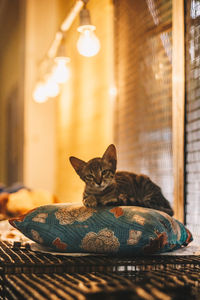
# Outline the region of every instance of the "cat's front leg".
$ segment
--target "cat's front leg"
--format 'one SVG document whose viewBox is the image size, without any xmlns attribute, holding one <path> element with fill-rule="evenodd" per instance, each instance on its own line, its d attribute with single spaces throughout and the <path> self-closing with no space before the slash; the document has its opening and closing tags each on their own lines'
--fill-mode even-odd
<svg viewBox="0 0 200 300">
<path fill-rule="evenodd" d="M 102 205 L 105 206 L 115 206 L 126 205 L 127 201 L 127 199 L 126 195 L 124 195 L 120 194 L 120 195 L 110 198 L 106 199 L 105 198 L 103 202 L 102 200 Z"/>
<path fill-rule="evenodd" d="M 118 199 L 119 205 L 125 206 L 128 205 L 129 201 L 129 196 L 128 195 L 124 193 L 120 193 L 118 196 Z"/>
<path fill-rule="evenodd" d="M 97 200 L 95 196 L 93 195 L 89 195 L 85 193 L 83 195 L 83 203 L 86 207 L 90 207 L 92 208 L 97 206 L 98 204 L 97 205 Z"/>
</svg>

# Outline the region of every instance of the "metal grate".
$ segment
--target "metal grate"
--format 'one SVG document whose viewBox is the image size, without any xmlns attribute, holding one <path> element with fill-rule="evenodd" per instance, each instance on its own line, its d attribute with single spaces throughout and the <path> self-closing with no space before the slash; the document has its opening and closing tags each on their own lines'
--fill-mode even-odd
<svg viewBox="0 0 200 300">
<path fill-rule="evenodd" d="M 132 271 L 164 270 L 173 269 L 179 270 L 188 267 L 200 269 L 200 256 L 175 256 L 163 255 L 128 257 L 102 256 L 75 257 L 46 254 L 38 252 L 34 252 L 22 247 L 14 249 L 10 243 L 0 241 L 0 274 L 19 274 L 24 273 L 28 274 L 35 273 L 46 273 L 46 274 L 67 272 L 71 273 L 96 272 L 111 272 L 119 274 L 125 274 Z"/>
<path fill-rule="evenodd" d="M 185 23 L 186 41 L 185 45 L 186 55 L 186 220 L 187 226 L 193 234 L 194 239 L 196 243 L 200 244 L 200 225 L 199 221 L 200 217 L 200 148 L 200 2 L 197 0 L 187 0 L 185 3 Z"/>
<path fill-rule="evenodd" d="M 30 274 L 6 275 L 4 279 L 4 285 L 3 289 L 4 299 L 35 299 L 39 300 L 56 299 L 96 299 L 142 299 L 146 300 L 167 299 L 181 299 L 198 299 L 197 296 L 200 291 L 200 286 L 199 271 L 191 271 L 186 270 L 185 272 L 181 271 L 171 271 L 167 273 L 161 271 L 159 272 L 141 272 L 133 273 L 129 272 L 126 277 L 111 273 L 97 273 L 69 274 L 65 273 L 61 274 Z"/>
<path fill-rule="evenodd" d="M 118 98 L 116 103 L 115 122 L 115 140 L 118 147 L 118 168 L 124 170 L 147 174 L 161 187 L 167 199 L 172 203 L 173 195 L 172 154 L 172 106 L 171 102 L 172 92 L 171 88 L 172 74 L 172 67 L 171 63 L 172 59 L 172 33 L 171 29 L 172 25 L 172 4 L 171 0 L 163 1 L 159 0 L 155 1 L 148 0 L 134 1 L 129 0 L 125 1 L 115 0 L 115 40 L 116 78 L 118 89 Z"/>
<path fill-rule="evenodd" d="M 199 299 L 195 297 L 200 291 L 200 256 L 157 256 L 135 257 L 127 258 L 100 256 L 78 257 L 69 257 L 33 252 L 26 247 L 13 248 L 11 243 L 5 242 L 0 242 L 0 300 L 13 299 L 30 299 L 34 300 L 63 299 L 134 299 L 156 300 L 157 299 Z"/>
</svg>

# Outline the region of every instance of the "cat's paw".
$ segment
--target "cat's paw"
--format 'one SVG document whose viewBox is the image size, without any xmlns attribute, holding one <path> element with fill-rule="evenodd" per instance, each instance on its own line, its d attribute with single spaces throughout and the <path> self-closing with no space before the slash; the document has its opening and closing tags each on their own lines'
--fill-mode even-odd
<svg viewBox="0 0 200 300">
<path fill-rule="evenodd" d="M 92 208 L 97 206 L 97 201 L 95 196 L 91 195 L 88 196 L 83 198 L 83 204 L 87 207 L 88 207 Z"/>
<path fill-rule="evenodd" d="M 127 205 L 128 201 L 128 199 L 129 199 L 127 194 L 119 194 L 118 196 L 118 200 L 121 204 L 122 205 Z"/>
</svg>

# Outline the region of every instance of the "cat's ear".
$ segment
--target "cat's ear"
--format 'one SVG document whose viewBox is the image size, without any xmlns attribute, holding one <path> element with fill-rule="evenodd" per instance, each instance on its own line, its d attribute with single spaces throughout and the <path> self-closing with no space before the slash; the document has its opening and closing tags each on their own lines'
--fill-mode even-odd
<svg viewBox="0 0 200 300">
<path fill-rule="evenodd" d="M 69 158 L 69 159 L 73 167 L 79 176 L 81 172 L 81 171 L 86 164 L 86 162 L 84 162 L 84 161 L 72 156 Z"/>
<path fill-rule="evenodd" d="M 116 170 L 117 156 L 116 152 L 116 148 L 113 143 L 112 145 L 111 143 L 111 146 L 110 144 L 103 155 L 102 159 L 106 160 L 107 161 L 112 164 L 112 167 L 114 171 Z"/>
</svg>

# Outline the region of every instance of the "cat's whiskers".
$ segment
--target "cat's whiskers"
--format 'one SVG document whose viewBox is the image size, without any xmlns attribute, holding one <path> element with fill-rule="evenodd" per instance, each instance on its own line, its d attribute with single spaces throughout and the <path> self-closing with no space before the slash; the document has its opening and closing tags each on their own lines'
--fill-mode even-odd
<svg viewBox="0 0 200 300">
<path fill-rule="evenodd" d="M 102 191 L 109 185 L 94 185 L 96 186 L 96 190 L 101 191 Z"/>
</svg>

